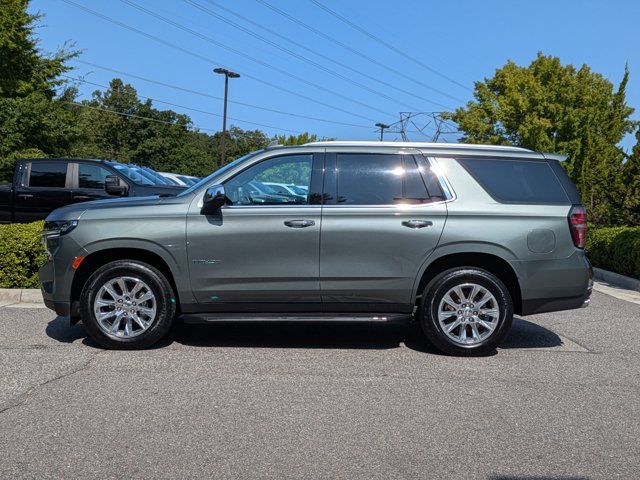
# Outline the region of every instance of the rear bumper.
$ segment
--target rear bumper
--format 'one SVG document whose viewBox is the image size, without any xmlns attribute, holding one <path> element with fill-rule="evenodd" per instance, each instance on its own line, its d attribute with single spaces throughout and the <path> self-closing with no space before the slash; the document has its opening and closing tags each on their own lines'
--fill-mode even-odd
<svg viewBox="0 0 640 480">
<path fill-rule="evenodd" d="M 530 264 L 524 266 L 520 264 L 522 274 L 519 279 L 522 293 L 522 315 L 528 315 L 588 307 L 593 287 L 593 270 L 583 251 L 577 251 L 575 255 L 563 260 L 555 260 L 551 265 L 546 262 L 536 265 L 532 262 L 522 262 Z"/>
</svg>

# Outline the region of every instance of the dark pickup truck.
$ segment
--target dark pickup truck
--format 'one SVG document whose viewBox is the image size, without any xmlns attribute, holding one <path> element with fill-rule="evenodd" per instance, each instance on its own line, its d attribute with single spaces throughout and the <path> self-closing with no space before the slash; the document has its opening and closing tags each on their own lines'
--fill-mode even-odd
<svg viewBox="0 0 640 480">
<path fill-rule="evenodd" d="M 29 222 L 44 219 L 49 213 L 58 208 L 73 203 L 125 196 L 176 195 L 187 187 L 173 184 L 153 170 L 135 165 L 102 160 L 66 158 L 23 159 L 17 160 L 12 183 L 0 184 L 0 223 Z"/>
</svg>

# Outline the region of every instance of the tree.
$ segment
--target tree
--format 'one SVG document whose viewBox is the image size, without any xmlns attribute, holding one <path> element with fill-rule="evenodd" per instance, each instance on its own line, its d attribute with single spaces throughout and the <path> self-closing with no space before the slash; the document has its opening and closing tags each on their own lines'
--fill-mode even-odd
<svg viewBox="0 0 640 480">
<path fill-rule="evenodd" d="M 296 135 L 288 135 L 290 136 L 282 135 L 277 135 L 272 139 L 278 142 L 278 144 L 291 146 L 296 145 L 302 145 L 308 143 L 317 141 L 317 135 L 313 134 L 309 134 L 308 132 L 306 132 Z"/>
<path fill-rule="evenodd" d="M 627 160 L 624 165 L 622 174 L 623 178 L 623 183 L 625 186 L 624 195 L 621 200 L 624 206 L 624 210 L 628 212 L 628 225 L 640 225 L 640 127 L 635 133 L 636 142 Z"/>
<path fill-rule="evenodd" d="M 79 53 L 65 46 L 53 55 L 46 55 L 41 52 L 33 34 L 40 16 L 27 13 L 28 0 L 0 0 L 0 161 L 3 171 L 0 175 L 6 178 L 13 167 L 13 159 L 35 149 L 46 155 L 64 154 L 77 133 L 74 127 L 74 115 L 65 108 L 66 102 L 73 97 L 75 91 L 63 88 L 59 96 L 56 92 L 66 83 L 59 77 L 70 68 L 65 63 Z"/>
<path fill-rule="evenodd" d="M 446 116 L 456 122 L 464 134 L 461 141 L 505 145 L 515 145 L 536 150 L 570 154 L 564 165 L 572 179 L 577 185 L 589 212 L 590 220 L 602 224 L 617 224 L 629 221 L 629 211 L 621 202 L 624 192 L 625 153 L 617 146 L 624 136 L 633 130 L 634 122 L 630 119 L 633 109 L 626 104 L 626 87 L 629 76 L 627 68 L 617 91 L 608 80 L 585 65 L 578 69 L 571 65 L 562 65 L 558 57 L 539 55 L 528 67 L 521 67 L 510 61 L 496 71 L 494 77 L 475 83 L 474 100 Z"/>
</svg>

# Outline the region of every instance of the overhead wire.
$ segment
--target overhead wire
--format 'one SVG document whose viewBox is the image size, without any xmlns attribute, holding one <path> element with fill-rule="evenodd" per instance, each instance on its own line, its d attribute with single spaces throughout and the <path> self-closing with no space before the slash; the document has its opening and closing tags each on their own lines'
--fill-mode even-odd
<svg viewBox="0 0 640 480">
<path fill-rule="evenodd" d="M 218 96 L 199 91 L 173 84 L 153 79 L 128 72 L 104 66 L 91 62 L 75 59 L 76 62 L 99 69 L 122 75 L 165 87 L 203 97 L 218 100 L 224 100 L 223 97 Z M 228 103 L 239 105 L 246 107 L 283 115 L 336 125 L 370 129 L 370 125 L 357 124 L 294 113 L 230 99 L 228 99 Z"/>
<path fill-rule="evenodd" d="M 210 58 L 187 49 L 156 36 L 148 33 L 110 17 L 77 3 L 72 0 L 61 0 L 74 7 L 82 10 L 104 20 L 157 42 L 210 64 L 223 64 L 211 58 Z M 266 85 L 289 94 L 332 109 L 373 122 L 379 121 L 343 108 L 342 108 L 308 96 L 267 81 L 242 71 L 235 70 L 245 77 Z"/>
<path fill-rule="evenodd" d="M 224 116 L 212 112 L 183 105 L 152 97 L 145 96 L 140 94 L 136 94 L 141 98 L 176 107 L 220 118 Z M 282 131 L 297 134 L 302 132 L 274 126 L 251 121 L 229 116 L 226 117 L 229 119 L 238 122 Z M 107 89 L 111 87 L 105 85 L 89 81 L 84 79 L 63 74 L 60 76 L 73 80 Z"/>
<path fill-rule="evenodd" d="M 281 74 L 335 96 L 343 100 L 351 102 L 365 108 L 370 109 L 387 116 L 393 115 L 369 104 L 352 98 L 311 81 L 293 74 L 281 68 L 264 61 L 235 48 L 218 41 L 211 37 L 181 24 L 175 21 L 137 4 L 130 0 L 122 0 L 120 1 L 174 27 L 184 31 L 203 40 L 256 63 Z M 393 100 L 390 96 L 389 99 Z"/>
<path fill-rule="evenodd" d="M 318 0 L 309 0 L 318 7 L 347 25 L 363 34 L 396 53 L 422 67 L 432 73 L 460 87 L 469 91 L 473 90 L 467 86 L 430 66 L 403 51 L 374 34 L 371 33 L 342 15 L 323 4 Z"/>
<path fill-rule="evenodd" d="M 354 48 L 316 28 L 311 26 L 286 12 L 275 6 L 265 0 L 254 0 L 257 2 L 302 27 L 329 41 L 374 64 L 396 75 L 404 78 L 421 86 L 453 100 L 464 103 L 463 100 L 444 91 L 431 86 L 402 72 L 401 70 L 394 68 Z"/>
<path fill-rule="evenodd" d="M 310 53 L 349 71 L 389 88 L 407 95 L 438 106 L 450 110 L 451 108 L 433 100 L 414 93 L 366 73 L 338 60 L 306 46 L 296 41 L 242 15 L 212 0 L 204 0 L 209 4 L 234 16 L 257 28 L 267 32 L 272 35 Z M 203 12 L 274 47 L 289 53 L 297 58 L 302 56 L 287 49 L 267 38 L 227 18 L 192 0 L 183 0 L 185 3 L 189 4 Z M 351 83 L 359 86 L 362 84 L 348 80 Z M 393 99 L 397 103 L 407 105 L 406 103 Z M 362 86 L 369 91 L 372 91 L 368 86 Z M 338 74 L 340 78 L 345 78 L 344 75 Z M 309 61 L 316 66 L 316 62 Z M 309 59 L 303 57 L 305 62 Z M 319 68 L 326 70 L 321 65 Z M 386 94 L 384 98 L 389 98 Z"/>
</svg>

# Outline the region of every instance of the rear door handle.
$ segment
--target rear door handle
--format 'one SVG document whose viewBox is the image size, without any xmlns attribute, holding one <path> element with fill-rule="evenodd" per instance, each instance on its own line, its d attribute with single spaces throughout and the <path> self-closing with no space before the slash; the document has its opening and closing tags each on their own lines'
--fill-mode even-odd
<svg viewBox="0 0 640 480">
<path fill-rule="evenodd" d="M 31 194 L 18 194 L 18 198 L 24 199 L 33 198 L 33 195 Z"/>
<path fill-rule="evenodd" d="M 87 200 L 91 198 L 90 196 L 84 195 L 74 195 L 73 198 L 76 199 L 83 200 Z"/>
<path fill-rule="evenodd" d="M 433 226 L 433 222 L 432 221 L 424 220 L 407 220 L 402 222 L 402 225 L 409 228 L 416 229 Z"/>
<path fill-rule="evenodd" d="M 306 220 L 302 219 L 300 220 L 290 220 L 284 221 L 284 225 L 291 228 L 304 228 L 316 225 L 314 220 Z"/>
</svg>

